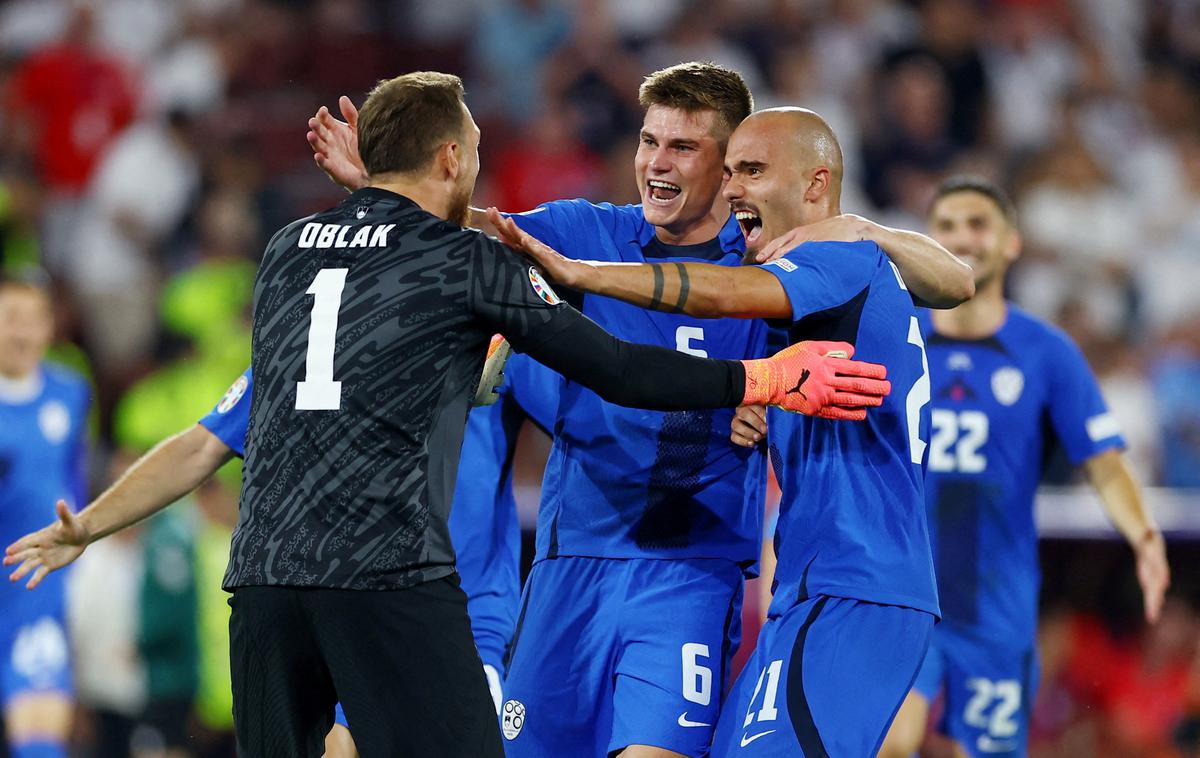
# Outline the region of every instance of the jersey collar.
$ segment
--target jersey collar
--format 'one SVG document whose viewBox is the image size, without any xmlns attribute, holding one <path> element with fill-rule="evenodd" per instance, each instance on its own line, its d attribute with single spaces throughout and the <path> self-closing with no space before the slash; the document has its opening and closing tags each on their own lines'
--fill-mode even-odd
<svg viewBox="0 0 1200 758">
<path fill-rule="evenodd" d="M 740 227 L 732 213 L 731 213 L 726 223 L 719 232 L 718 237 L 723 251 L 727 253 L 736 253 L 740 257 L 745 253 L 744 239 Z M 641 222 L 636 228 L 636 235 L 634 240 L 640 248 L 646 246 L 655 235 L 656 227 L 646 221 L 642 214 Z"/>
<path fill-rule="evenodd" d="M 40 395 L 44 385 L 44 381 L 40 367 L 28 376 L 17 379 L 11 379 L 4 377 L 0 377 L 0 402 L 15 405 L 29 403 Z"/>
<path fill-rule="evenodd" d="M 368 186 L 354 191 L 343 203 L 374 203 L 382 201 L 391 202 L 401 206 L 417 207 L 417 203 L 408 197 L 381 188 Z"/>
</svg>

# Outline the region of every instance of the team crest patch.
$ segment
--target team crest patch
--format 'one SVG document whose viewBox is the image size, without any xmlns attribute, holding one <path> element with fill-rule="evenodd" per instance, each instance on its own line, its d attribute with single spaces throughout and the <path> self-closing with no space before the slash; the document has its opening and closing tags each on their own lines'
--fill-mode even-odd
<svg viewBox="0 0 1200 758">
<path fill-rule="evenodd" d="M 247 390 L 249 383 L 245 375 L 242 375 L 231 385 L 217 406 L 217 412 L 221 414 L 225 414 L 235 407 Z"/>
<path fill-rule="evenodd" d="M 65 405 L 59 401 L 51 400 L 40 407 L 38 414 L 38 423 L 41 431 L 46 441 L 52 444 L 62 443 L 68 435 L 71 425 L 70 414 Z"/>
<path fill-rule="evenodd" d="M 562 302 L 562 301 L 553 290 L 536 268 L 530 267 L 528 271 L 528 275 L 533 289 L 538 297 L 550 305 L 556 305 Z"/>
<path fill-rule="evenodd" d="M 1023 390 L 1024 382 L 1024 375 L 1019 369 L 1012 367 L 1004 367 L 994 372 L 991 381 L 992 391 L 997 401 L 1004 406 L 1011 406 L 1018 401 Z"/>
<path fill-rule="evenodd" d="M 521 702 L 514 700 L 509 700 L 503 705 L 501 722 L 502 732 L 505 738 L 510 741 L 516 739 L 522 729 L 525 719 L 525 706 Z"/>
</svg>

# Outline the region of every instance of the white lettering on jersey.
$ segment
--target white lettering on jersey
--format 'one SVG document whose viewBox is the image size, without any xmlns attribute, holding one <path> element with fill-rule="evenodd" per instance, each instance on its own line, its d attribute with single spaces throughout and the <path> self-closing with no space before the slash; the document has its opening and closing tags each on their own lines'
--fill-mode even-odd
<svg viewBox="0 0 1200 758">
<path fill-rule="evenodd" d="M 311 222 L 304 226 L 296 246 L 303 249 L 313 248 L 322 249 L 336 248 L 377 247 L 386 246 L 389 233 L 397 224 L 368 225 L 357 228 L 339 224 L 323 224 Z M 352 229 L 355 233 L 352 239 L 346 240 Z"/>
</svg>

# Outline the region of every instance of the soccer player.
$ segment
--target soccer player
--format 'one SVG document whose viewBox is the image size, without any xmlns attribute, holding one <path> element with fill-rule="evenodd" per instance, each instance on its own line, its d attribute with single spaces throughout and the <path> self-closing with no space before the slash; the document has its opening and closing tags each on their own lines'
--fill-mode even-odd
<svg viewBox="0 0 1200 758">
<path fill-rule="evenodd" d="M 32 504 L 43 502 L 81 503 L 85 495 L 86 426 L 91 391 L 84 380 L 70 371 L 43 362 L 52 337 L 53 315 L 48 291 L 36 284 L 22 281 L 0 281 L 0 540 L 6 543 L 38 526 L 43 513 Z M 70 732 L 73 705 L 69 652 L 64 622 L 64 577 L 58 574 L 40 594 L 32 595 L 11 586 L 0 587 L 0 693 L 9 753 L 15 758 L 50 758 L 66 755 L 66 742 Z"/>
<path fill-rule="evenodd" d="M 680 311 L 699 317 L 732 316 L 778 319 L 790 323 L 790 340 L 835 339 L 856 345 L 857 354 L 885 362 L 895 391 L 861 424 L 835 424 L 784 413 L 771 418 L 783 499 L 775 539 L 778 562 L 774 600 L 754 654 L 723 707 L 712 748 L 713 756 L 873 756 L 921 663 L 938 610 L 924 509 L 922 460 L 928 432 L 929 375 L 914 302 L 894 266 L 873 242 L 811 242 L 766 265 L 728 268 L 695 263 L 611 266 L 566 259 L 492 210 L 488 212 L 506 242 L 534 258 L 552 278 L 569 287 L 656 309 Z M 745 233 L 748 254 L 757 254 L 774 238 L 794 226 L 825 221 L 838 215 L 843 156 L 833 133 L 819 116 L 804 109 L 763 110 L 746 119 L 731 136 L 725 161 L 727 180 L 723 193 Z M 789 391 L 804 394 L 808 380 L 803 376 Z"/>
<path fill-rule="evenodd" d="M 851 349 L 841 343 L 804 343 L 766 360 L 714 360 L 615 339 L 561 300 L 539 274 L 498 242 L 463 227 L 478 170 L 479 131 L 463 101 L 461 81 L 445 74 L 417 73 L 382 82 L 368 97 L 359 119 L 359 148 L 372 183 L 332 209 L 287 225 L 269 242 L 255 285 L 252 350 L 255 379 L 240 511 L 224 586 L 232 591 L 231 648 L 235 719 L 240 746 L 251 755 L 314 755 L 331 723 L 334 700 L 339 697 L 362 753 L 384 755 L 490 756 L 502 753 L 499 731 L 458 583 L 446 522 L 472 382 L 479 374 L 490 335 L 502 333 L 515 349 L 616 403 L 672 410 L 735 406 L 762 397 L 770 404 L 830 417 L 860 419 L 890 391 L 878 367 L 824 354 Z M 805 393 L 788 393 L 806 371 Z"/>
<path fill-rule="evenodd" d="M 503 730 L 510 756 L 604 755 L 624 750 L 624 756 L 703 755 L 708 751 L 730 658 L 738 645 L 742 580 L 757 558 L 761 534 L 757 486 L 746 487 L 750 457 L 727 444 L 729 412 L 655 413 L 611 405 L 582 385 L 568 381 L 564 387 L 539 515 L 536 563 L 526 589 L 506 690 Z M 573 258 L 612 261 L 708 261 L 736 267 L 745 253 L 742 236 L 721 195 L 723 153 L 731 131 L 752 109 L 751 95 L 738 74 L 711 64 L 673 66 L 648 76 L 640 93 L 646 112 L 634 168 L 643 204 L 620 207 L 577 200 L 553 202 L 512 218 L 519 226 Z M 697 354 L 731 358 L 764 355 L 766 328 L 761 322 L 697 319 L 685 314 L 645 311 L 603 298 L 583 297 L 582 311 L 619 336 Z M 894 232 L 863 222 L 863 233 L 878 236 L 930 300 L 959 302 L 953 287 L 970 286 L 969 272 L 925 237 Z M 309 122 L 317 163 L 344 187 L 358 187 L 363 173 L 356 156 L 353 105 L 345 97 L 340 102 L 347 123 L 337 122 L 323 109 Z M 481 212 L 472 214 L 472 225 L 494 229 Z"/>
<path fill-rule="evenodd" d="M 892 726 L 880 755 L 908 758 L 922 743 L 931 704 L 940 693 L 946 704 L 939 731 L 955 741 L 958 756 L 1025 756 L 1029 733 L 1029 718 L 1038 679 L 1035 637 L 1040 576 L 1033 499 L 1047 453 L 1057 444 L 1084 470 L 1111 519 L 1133 549 L 1147 622 L 1157 620 L 1170 578 L 1163 539 L 1150 516 L 1122 452 L 1125 444 L 1081 352 L 1062 332 L 1003 299 L 1004 274 L 1019 255 L 1021 243 L 1011 202 L 1001 188 L 979 178 L 955 177 L 940 185 L 929 214 L 932 235 L 974 267 L 977 296 L 954 310 L 922 313 L 932 380 L 932 435 L 928 451 L 927 506 L 943 617 L 917 679 Z"/>
<path fill-rule="evenodd" d="M 514 363 L 507 371 L 498 402 L 473 410 L 468 419 L 449 528 L 458 558 L 457 567 L 468 602 L 472 631 L 498 714 L 500 705 L 504 653 L 514 629 L 520 589 L 519 570 L 520 538 L 512 490 L 512 459 L 521 422 L 526 416 L 546 430 L 557 402 L 557 375 L 532 363 Z M 136 462 L 121 479 L 76 516 L 60 502 L 58 522 L 18 539 L 6 551 L 5 565 L 22 562 L 11 578 L 17 581 L 36 568 L 26 587 L 35 588 L 48 573 L 72 563 L 90 543 L 155 514 L 198 486 L 234 456 L 243 457 L 254 381 L 249 368 L 197 425 L 166 440 Z M 326 756 L 355 754 L 344 715 L 339 707 L 335 726 L 327 738 Z"/>
</svg>

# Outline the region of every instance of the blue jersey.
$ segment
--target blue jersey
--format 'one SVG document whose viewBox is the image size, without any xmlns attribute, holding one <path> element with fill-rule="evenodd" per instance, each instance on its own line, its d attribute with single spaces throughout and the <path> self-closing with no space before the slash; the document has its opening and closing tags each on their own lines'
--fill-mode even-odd
<svg viewBox="0 0 1200 758">
<path fill-rule="evenodd" d="M 468 608 L 474 635 L 484 662 L 502 671 L 502 660 L 515 626 L 520 590 L 519 564 L 520 534 L 512 488 L 512 464 L 520 422 L 526 415 L 545 429 L 550 427 L 556 407 L 560 376 L 523 356 L 514 355 L 507 364 L 498 402 L 471 411 L 467 422 L 449 525 L 463 589 L 468 596 Z M 249 368 L 233 384 L 222 399 L 200 422 L 239 456 L 243 456 L 252 394 L 252 374 Z"/>
<path fill-rule="evenodd" d="M 517 353 L 508 360 L 496 403 L 472 409 L 467 422 L 449 523 L 449 527 L 463 589 L 467 595 L 472 631 L 482 660 L 504 674 L 503 659 L 514 632 L 520 600 L 520 532 L 513 489 L 513 461 L 520 427 L 526 416 L 545 430 L 550 428 L 557 402 L 560 375 Z"/>
<path fill-rule="evenodd" d="M 85 380 L 65 368 L 43 364 L 29 381 L 18 386 L 7 382 L 0 386 L 0 545 L 7 545 L 28 533 L 41 529 L 54 519 L 54 504 L 63 498 L 74 509 L 86 502 L 85 473 L 86 430 L 90 391 Z M 49 607 L 62 603 L 61 591 L 65 572 L 51 572 L 35 593 L 27 592 L 22 585 L 6 583 L 0 590 L 0 620 L 13 621 L 18 608 L 44 603 Z"/>
<path fill-rule="evenodd" d="M 896 270 L 876 243 L 805 243 L 764 268 L 778 277 L 788 294 L 793 311 L 790 340 L 841 340 L 855 345 L 855 359 L 886 365 L 893 390 L 880 407 L 869 410 L 865 422 L 828 421 L 771 409 L 769 419 L 771 448 L 782 493 L 776 538 L 777 584 L 770 612 L 774 617 L 813 595 L 828 595 L 913 608 L 937 615 L 938 605 L 924 509 L 923 456 L 929 421 L 929 377 L 916 309 Z"/>
<path fill-rule="evenodd" d="M 1076 465 L 1107 449 L 1124 447 L 1117 423 L 1108 412 L 1095 379 L 1078 348 L 1062 332 L 1010 305 L 1006 322 L 994 336 L 978 340 L 956 340 L 935 333 L 928 311 L 923 313 L 932 380 L 932 433 L 929 446 L 927 488 L 929 520 L 945 630 L 964 632 L 979 638 L 1026 645 L 1034 637 L 1040 577 L 1033 500 L 1047 455 L 1057 441 Z"/>
<path fill-rule="evenodd" d="M 756 559 L 761 539 L 761 512 L 745 505 L 750 452 L 729 442 L 732 409 L 664 413 L 623 407 L 607 402 L 577 383 L 564 380 L 551 451 L 544 476 L 537 537 L 537 559 L 563 555 L 615 558 L 724 558 L 751 565 Z M 712 243 L 674 247 L 659 243 L 640 206 L 617 206 L 571 200 L 551 202 L 513 218 L 523 229 L 569 257 L 584 260 L 642 263 L 665 259 L 739 266 L 745 249 L 740 229 L 732 217 Z M 767 328 L 764 322 L 738 319 L 713 320 L 652 311 L 604 297 L 588 295 L 575 303 L 584 313 L 619 338 L 713 358 L 734 359 L 763 357 Z"/>
</svg>

